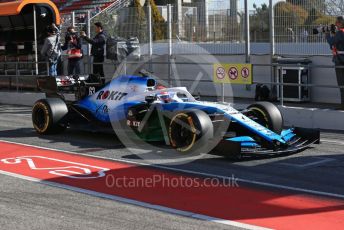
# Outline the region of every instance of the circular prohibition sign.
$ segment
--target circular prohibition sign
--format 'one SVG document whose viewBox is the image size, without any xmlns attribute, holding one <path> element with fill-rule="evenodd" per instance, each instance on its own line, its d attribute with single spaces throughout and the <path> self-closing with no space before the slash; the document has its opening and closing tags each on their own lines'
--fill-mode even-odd
<svg viewBox="0 0 344 230">
<path fill-rule="evenodd" d="M 218 67 L 216 70 L 216 74 L 217 78 L 221 80 L 225 78 L 226 72 L 225 74 L 225 69 L 222 67 Z"/>
<path fill-rule="evenodd" d="M 231 67 L 228 72 L 229 78 L 232 80 L 236 80 L 238 77 L 238 72 L 237 68 L 233 67 Z"/>
<path fill-rule="evenodd" d="M 241 71 L 242 77 L 247 78 L 249 77 L 250 73 L 249 69 L 246 67 L 244 67 Z"/>
</svg>

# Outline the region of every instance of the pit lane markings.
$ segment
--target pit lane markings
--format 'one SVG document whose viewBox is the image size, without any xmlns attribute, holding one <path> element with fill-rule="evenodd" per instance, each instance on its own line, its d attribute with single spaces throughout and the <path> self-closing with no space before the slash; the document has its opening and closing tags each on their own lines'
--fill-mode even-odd
<svg viewBox="0 0 344 230">
<path fill-rule="evenodd" d="M 85 156 L 97 159 L 101 159 L 113 161 L 139 165 L 152 167 L 153 168 L 170 170 L 172 171 L 185 173 L 207 177 L 212 177 L 222 179 L 229 179 L 231 178 L 226 176 L 215 174 L 202 172 L 198 171 L 182 169 L 159 165 L 153 165 L 146 163 L 139 162 L 127 160 L 110 158 L 109 157 L 95 156 L 95 155 L 79 153 L 65 150 L 61 150 L 47 147 L 38 146 L 17 142 L 10 141 L 6 140 L 0 140 L 0 142 L 10 143 L 15 144 L 42 149 L 62 152 L 70 154 L 77 155 Z M 335 198 L 344 199 L 344 194 L 340 194 L 327 192 L 308 189 L 295 187 L 272 183 L 241 178 L 237 178 L 237 181 L 240 182 L 266 187 L 292 191 L 315 195 L 330 197 Z"/>
<path fill-rule="evenodd" d="M 182 187 L 176 190 L 162 187 L 160 183 L 156 187 L 143 189 L 139 187 L 129 189 L 125 187 L 120 188 L 118 187 L 111 188 L 106 186 L 106 178 L 102 176 L 102 172 L 120 177 L 124 175 L 141 178 L 160 174 L 172 179 L 183 175 L 166 172 L 162 170 L 144 168 L 131 164 L 112 161 L 106 161 L 92 157 L 88 157 L 64 152 L 15 143 L 3 142 L 0 146 L 2 150 L 0 153 L 0 173 L 6 175 L 73 191 L 135 205 L 193 218 L 237 227 L 255 230 L 271 229 L 254 225 L 245 221 L 239 222 L 217 217 L 216 216 L 228 216 L 227 212 L 222 213 L 223 209 L 218 210 L 211 207 L 211 205 L 191 205 L 196 201 L 191 198 L 189 204 L 185 203 L 194 192 L 185 190 L 186 196 L 179 202 L 172 198 L 176 197 Z M 68 175 L 51 173 L 51 170 L 68 170 L 76 165 L 84 167 L 80 170 L 87 176 L 91 174 L 84 169 L 88 168 L 94 174 L 98 173 L 98 177 L 80 178 L 82 173 L 71 171 L 71 173 L 77 174 L 77 177 L 72 177 Z M 204 188 L 199 195 L 207 197 L 211 196 L 210 189 Z M 223 194 L 229 188 L 223 187 L 218 189 Z M 216 196 L 213 201 L 218 205 L 222 204 Z M 226 205 L 228 210 L 232 212 L 238 211 Z M 45 167 L 37 167 L 38 164 L 43 165 L 42 159 L 45 161 Z M 213 213 L 215 217 L 206 215 L 204 213 Z M 244 188 L 237 188 L 239 193 Z M 155 191 L 156 196 L 150 196 Z M 20 156 L 24 153 L 29 156 Z M 192 188 L 196 191 L 201 188 Z M 35 154 L 35 156 L 30 156 L 30 154 Z"/>
<path fill-rule="evenodd" d="M 0 163 L 11 165 L 15 165 L 20 167 L 20 164 L 26 164 L 33 170 L 41 170 L 48 171 L 48 173 L 53 175 L 75 179 L 93 179 L 97 178 L 104 177 L 106 172 L 110 170 L 110 169 L 74 162 L 52 158 L 41 156 L 22 156 L 18 157 L 13 157 L 1 159 Z M 41 163 L 48 163 L 49 167 L 37 167 L 37 164 L 46 165 Z"/>
<path fill-rule="evenodd" d="M 336 144 L 340 145 L 344 145 L 344 142 L 342 141 L 335 140 L 323 138 L 321 138 L 321 142 L 333 143 Z"/>
<path fill-rule="evenodd" d="M 335 159 L 331 158 L 321 157 L 317 157 L 315 156 L 311 158 L 314 158 L 319 160 L 315 161 L 309 163 L 301 164 L 296 163 L 298 162 L 292 163 L 277 163 L 281 165 L 295 167 L 304 168 L 317 165 L 323 164 L 329 162 L 336 161 Z M 292 158 L 296 160 L 298 159 L 296 158 Z"/>
<path fill-rule="evenodd" d="M 142 202 L 136 200 L 124 198 L 119 196 L 111 195 L 106 194 L 94 191 L 66 185 L 38 179 L 31 177 L 21 175 L 0 170 L 0 174 L 24 180 L 33 182 L 38 183 L 49 186 L 59 188 L 92 196 L 111 200 L 132 205 L 136 205 L 142 207 L 164 212 L 167 213 L 197 219 L 214 223 L 222 224 L 230 226 L 237 227 L 250 230 L 272 230 L 271 228 L 267 228 L 233 221 L 217 218 L 212 217 L 191 212 L 170 208 L 163 206 Z"/>
<path fill-rule="evenodd" d="M 104 178 L 95 178 L 87 180 L 78 180 L 66 177 L 52 177 L 46 174 L 34 172 L 27 167 L 14 167 L 2 164 L 0 166 L 3 174 L 24 178 L 46 184 L 92 195 L 121 201 L 172 213 L 215 222 L 251 229 L 282 228 L 297 226 L 304 229 L 308 228 L 317 229 L 321 227 L 329 229 L 338 228 L 342 224 L 338 221 L 344 214 L 344 202 L 340 200 L 327 200 L 296 194 L 271 192 L 247 187 L 237 187 L 232 188 L 220 187 L 205 188 L 199 187 L 164 189 L 161 184 L 152 187 L 134 187 L 130 189 L 119 187 L 108 188 L 104 184 Z M 171 179 L 179 177 L 192 178 L 186 174 L 177 174 L 163 170 L 157 170 L 152 167 L 140 167 L 134 163 L 121 163 L 117 161 L 106 161 L 92 157 L 83 157 L 77 154 L 66 154 L 66 152 L 48 149 L 31 146 L 27 146 L 16 143 L 3 142 L 0 146 L 6 159 L 20 155 L 24 152 L 30 154 L 44 155 L 62 160 L 66 159 L 74 164 L 100 165 L 104 168 L 108 168 L 114 172 L 116 176 L 124 175 L 128 177 L 147 177 L 161 174 Z M 243 204 L 246 204 L 241 208 L 237 209 Z M 152 192 L 157 196 L 151 196 Z M 180 197 L 180 193 L 185 194 Z"/>
<path fill-rule="evenodd" d="M 77 153 L 86 153 L 97 152 L 101 151 L 108 150 L 108 148 L 88 148 L 86 149 L 80 149 L 74 151 Z M 113 147 L 108 147 L 111 148 Z"/>
</svg>

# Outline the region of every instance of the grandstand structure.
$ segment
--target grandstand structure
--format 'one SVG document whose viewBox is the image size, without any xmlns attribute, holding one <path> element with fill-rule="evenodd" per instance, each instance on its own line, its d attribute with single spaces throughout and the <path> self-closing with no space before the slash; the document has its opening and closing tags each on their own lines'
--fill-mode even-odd
<svg viewBox="0 0 344 230">
<path fill-rule="evenodd" d="M 68 13 L 74 11 L 74 12 L 78 12 L 92 10 L 102 10 L 104 9 L 115 2 L 117 1 L 115 0 L 52 0 L 58 7 L 59 8 L 61 13 Z"/>
</svg>

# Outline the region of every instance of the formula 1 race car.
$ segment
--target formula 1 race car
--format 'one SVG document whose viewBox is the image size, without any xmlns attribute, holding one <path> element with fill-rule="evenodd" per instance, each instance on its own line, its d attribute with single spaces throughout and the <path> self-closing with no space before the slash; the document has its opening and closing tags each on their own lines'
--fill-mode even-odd
<svg viewBox="0 0 344 230">
<path fill-rule="evenodd" d="M 149 142 L 159 141 L 164 143 L 179 152 L 190 153 L 205 151 L 223 155 L 264 154 L 291 153 L 306 149 L 312 144 L 317 144 L 320 140 L 320 132 L 316 130 L 303 128 L 295 128 L 283 129 L 283 119 L 280 111 L 274 104 L 267 102 L 258 102 L 241 111 L 234 109 L 231 104 L 227 103 L 198 101 L 183 87 L 167 88 L 159 84 L 157 78 L 142 70 L 141 76 L 122 75 L 115 78 L 104 86 L 96 76 L 68 77 L 56 78 L 48 77 L 38 78 L 38 87 L 47 94 L 47 98 L 39 100 L 34 104 L 32 111 L 32 119 L 35 130 L 40 134 L 48 134 L 60 132 L 69 127 L 88 128 L 92 130 L 107 131 L 128 130 L 135 138 Z M 75 92 L 75 99 L 68 100 L 59 93 L 64 90 Z"/>
</svg>

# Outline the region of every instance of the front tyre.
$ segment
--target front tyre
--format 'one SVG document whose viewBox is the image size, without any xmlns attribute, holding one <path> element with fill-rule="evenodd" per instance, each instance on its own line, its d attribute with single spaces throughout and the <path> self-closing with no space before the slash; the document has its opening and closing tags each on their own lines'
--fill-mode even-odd
<svg viewBox="0 0 344 230">
<path fill-rule="evenodd" d="M 168 131 L 170 144 L 174 148 L 179 152 L 184 153 L 207 153 L 212 149 L 206 149 L 209 145 L 209 141 L 212 139 L 214 134 L 212 121 L 206 113 L 200 110 L 191 110 L 189 111 L 180 111 L 174 115 L 170 122 Z"/>
<path fill-rule="evenodd" d="M 267 102 L 258 102 L 256 103 L 251 105 L 246 109 L 248 110 L 247 115 L 252 116 L 255 118 L 258 123 L 266 127 L 272 131 L 278 134 L 282 133 L 283 127 L 283 117 L 279 109 L 273 103 Z"/>
<path fill-rule="evenodd" d="M 60 122 L 67 114 L 68 110 L 67 106 L 64 101 L 58 98 L 49 98 L 47 99 L 42 99 L 37 101 L 34 105 L 32 109 L 32 118 L 33 126 L 37 133 L 42 134 L 51 134 L 58 133 L 64 131 L 66 126 Z"/>
</svg>

